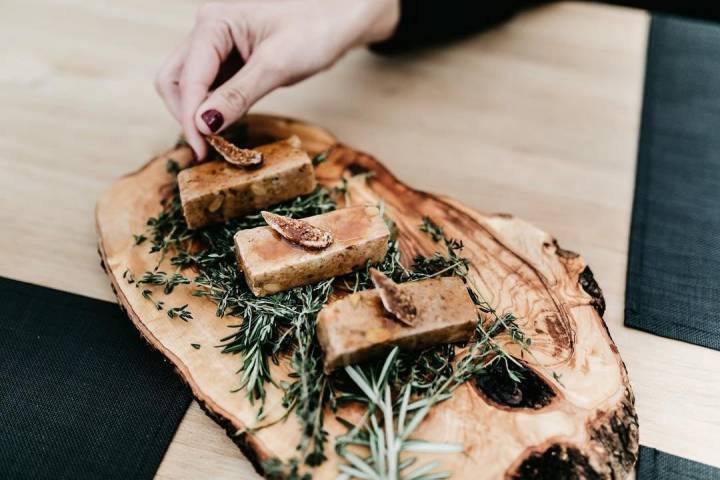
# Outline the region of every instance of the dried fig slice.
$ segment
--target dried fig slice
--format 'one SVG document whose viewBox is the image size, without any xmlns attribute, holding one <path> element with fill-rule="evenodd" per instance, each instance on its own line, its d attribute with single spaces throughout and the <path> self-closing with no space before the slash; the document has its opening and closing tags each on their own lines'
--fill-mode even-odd
<svg viewBox="0 0 720 480">
<path fill-rule="evenodd" d="M 369 271 L 371 279 L 377 290 L 382 303 L 386 311 L 393 315 L 400 322 L 408 326 L 414 326 L 417 316 L 417 309 L 413 302 L 412 296 L 406 292 L 402 291 L 394 281 L 376 269 L 372 268 Z"/>
<path fill-rule="evenodd" d="M 289 241 L 307 248 L 316 249 L 323 249 L 329 246 L 334 240 L 331 233 L 315 226 L 303 220 L 294 219 L 265 211 L 260 212 L 268 225 Z"/>
<path fill-rule="evenodd" d="M 209 144 L 230 164 L 240 167 L 246 167 L 259 165 L 263 160 L 262 153 L 255 150 L 239 148 L 222 137 L 218 135 L 208 135 L 206 138 Z"/>
</svg>

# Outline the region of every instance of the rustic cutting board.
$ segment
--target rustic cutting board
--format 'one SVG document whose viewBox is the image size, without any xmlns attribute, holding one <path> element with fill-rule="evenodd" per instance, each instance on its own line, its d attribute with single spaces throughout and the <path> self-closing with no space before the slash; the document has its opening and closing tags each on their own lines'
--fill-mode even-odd
<svg viewBox="0 0 720 480">
<path fill-rule="evenodd" d="M 387 214 L 397 223 L 404 258 L 435 251 L 438 246 L 417 228 L 425 214 L 444 227 L 448 236 L 464 241 L 463 255 L 472 261 L 471 274 L 480 292 L 500 312 L 513 312 L 519 319 L 518 324 L 532 340 L 532 351 L 543 368 L 527 361 L 534 374 L 521 389 L 525 396 L 543 395 L 550 403 L 540 408 L 513 408 L 487 383 L 471 381 L 456 390 L 453 397 L 436 407 L 415 434 L 418 438 L 459 443 L 466 447 L 463 453 L 438 457 L 444 470 L 453 471 L 454 478 L 553 477 L 561 473 L 590 478 L 623 478 L 632 468 L 638 452 L 638 427 L 633 395 L 623 363 L 603 321 L 604 302 L 601 291 L 581 256 L 560 248 L 554 238 L 530 224 L 508 215 L 486 215 L 472 210 L 449 198 L 416 191 L 400 182 L 375 158 L 343 145 L 325 130 L 302 122 L 261 115 L 247 117 L 250 144 L 260 144 L 297 133 L 311 156 L 330 148 L 328 160 L 317 169 L 318 179 L 325 185 L 335 184 L 343 175 L 369 170 L 375 174 L 368 180 L 357 178 L 350 182 L 352 203 L 385 201 Z M 121 278 L 126 268 L 138 273 L 152 269 L 157 260 L 144 245 L 134 246 L 133 234 L 142 233 L 146 219 L 159 213 L 161 196 L 171 178 L 165 168 L 168 157 L 183 165 L 191 160 L 189 148 L 181 146 L 151 160 L 145 167 L 118 180 L 100 199 L 96 213 L 100 253 L 120 304 L 148 342 L 170 359 L 209 415 L 222 425 L 254 463 L 271 457 L 292 458 L 301 433 L 294 417 L 251 435 L 242 431 L 256 424 L 257 405 L 251 405 L 243 392 L 231 392 L 238 385 L 239 358 L 213 348 L 238 319 L 215 317 L 215 305 L 208 300 L 191 296 L 191 288 L 178 288 L 169 299 L 178 306 L 187 303 L 195 318 L 187 322 L 169 319 L 164 311 L 157 311 L 138 289 Z M 281 392 L 271 387 L 265 404 L 266 419 L 282 416 Z M 329 460 L 314 472 L 313 478 L 335 478 L 339 459 L 328 446 Z M 346 431 L 328 411 L 325 425 L 331 438 Z M 272 375 L 286 375 L 288 367 L 283 360 Z M 548 371 L 561 375 L 558 383 Z"/>
</svg>

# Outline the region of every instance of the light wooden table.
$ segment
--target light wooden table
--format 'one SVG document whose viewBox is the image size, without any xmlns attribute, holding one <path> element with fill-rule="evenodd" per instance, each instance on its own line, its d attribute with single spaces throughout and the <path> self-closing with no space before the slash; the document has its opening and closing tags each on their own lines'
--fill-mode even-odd
<svg viewBox="0 0 720 480">
<path fill-rule="evenodd" d="M 480 210 L 513 212 L 556 235 L 562 246 L 584 254 L 607 298 L 606 320 L 626 362 L 636 394 L 642 443 L 720 467 L 720 352 L 662 338 L 623 327 L 623 297 L 648 16 L 642 11 L 586 4 L 557 4 L 527 13 L 489 33 L 449 46 L 390 60 L 359 50 L 344 58 L 334 69 L 298 86 L 277 91 L 255 109 L 296 116 L 327 126 L 343 141 L 379 156 L 403 181 L 422 189 L 449 194 Z M 161 59 L 190 28 L 198 1 L 4 0 L 0 24 L 0 275 L 107 300 L 114 300 L 97 258 L 93 216 L 94 202 L 113 180 L 174 143 L 178 129 L 152 90 L 153 74 Z M 258 478 L 248 463 L 221 430 L 193 404 L 183 421 L 157 474 L 165 478 Z"/>
</svg>

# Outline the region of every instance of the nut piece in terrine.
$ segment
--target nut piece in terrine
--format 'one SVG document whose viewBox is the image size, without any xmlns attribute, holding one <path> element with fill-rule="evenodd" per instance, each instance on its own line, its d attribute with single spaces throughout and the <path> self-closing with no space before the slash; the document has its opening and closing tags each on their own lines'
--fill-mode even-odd
<svg viewBox="0 0 720 480">
<path fill-rule="evenodd" d="M 287 240 L 269 226 L 239 231 L 234 237 L 235 247 L 239 265 L 252 292 L 259 297 L 286 290 L 298 286 L 317 282 L 328 278 L 345 274 L 367 263 L 374 264 L 383 260 L 388 248 L 389 231 L 377 207 L 365 206 L 355 206 L 303 219 L 309 223 L 331 233 L 334 242 L 322 250 L 304 248 Z"/>
<path fill-rule="evenodd" d="M 466 341 L 472 336 L 478 320 L 477 310 L 462 280 L 458 277 L 442 277 L 420 281 L 398 284 L 398 288 L 412 297 L 417 312 L 413 326 L 404 325 L 385 310 L 377 289 L 361 291 L 326 305 L 319 314 L 317 326 L 317 337 L 325 354 L 324 369 L 328 373 L 339 367 L 360 362 L 386 354 L 395 346 L 408 350 L 420 349 L 439 344 Z"/>
<path fill-rule="evenodd" d="M 204 163 L 181 171 L 178 175 L 178 182 L 183 211 L 188 226 L 193 229 L 254 213 L 265 208 L 313 191 L 316 186 L 316 180 L 311 160 L 305 151 L 301 150 L 293 140 L 289 139 L 254 148 L 263 155 L 263 162 L 259 167 L 250 169 L 236 167 L 222 160 Z"/>
</svg>

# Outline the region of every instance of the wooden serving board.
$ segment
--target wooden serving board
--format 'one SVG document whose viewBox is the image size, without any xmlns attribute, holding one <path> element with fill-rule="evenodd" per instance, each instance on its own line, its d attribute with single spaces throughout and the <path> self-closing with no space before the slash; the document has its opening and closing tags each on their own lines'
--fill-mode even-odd
<svg viewBox="0 0 720 480">
<path fill-rule="evenodd" d="M 518 324 L 532 341 L 532 350 L 541 367 L 526 357 L 534 381 L 520 389 L 523 395 L 535 396 L 541 383 L 549 403 L 541 408 L 512 406 L 486 382 L 471 381 L 456 390 L 452 398 L 436 406 L 415 434 L 418 438 L 464 444 L 464 453 L 440 456 L 441 470 L 453 471 L 454 478 L 552 478 L 563 473 L 582 478 L 623 478 L 632 469 L 638 453 L 638 423 L 626 370 L 602 318 L 604 303 L 601 291 L 580 255 L 561 249 L 550 235 L 513 216 L 480 214 L 449 198 L 416 191 L 402 183 L 373 157 L 338 143 L 326 130 L 302 122 L 262 115 L 250 115 L 247 119 L 250 144 L 261 144 L 297 133 L 311 156 L 330 148 L 329 159 L 316 170 L 321 184 L 334 185 L 343 177 L 365 170 L 375 173 L 368 181 L 357 177 L 350 182 L 352 203 L 385 201 L 386 213 L 397 223 L 403 259 L 410 259 L 417 253 L 431 253 L 439 248 L 418 227 L 425 214 L 444 228 L 448 236 L 464 241 L 463 255 L 472 261 L 471 276 L 480 292 L 500 313 L 513 312 L 519 319 Z M 179 147 L 151 160 L 145 167 L 118 180 L 99 201 L 96 213 L 100 252 L 119 303 L 149 343 L 162 352 L 175 366 L 207 413 L 222 425 L 254 463 L 269 458 L 289 459 L 295 456 L 300 433 L 295 417 L 250 435 L 243 430 L 256 424 L 257 405 L 251 405 L 243 392 L 231 392 L 238 386 L 240 359 L 214 348 L 238 318 L 216 318 L 214 303 L 191 295 L 192 288 L 181 287 L 164 299 L 169 306 L 188 304 L 195 319 L 185 322 L 170 318 L 141 296 L 141 290 L 122 279 L 124 270 L 141 273 L 152 269 L 157 261 L 146 245 L 134 246 L 133 235 L 144 231 L 146 219 L 159 213 L 160 199 L 171 179 L 165 168 L 168 157 L 186 165 L 191 155 L 188 147 Z M 313 472 L 313 478 L 335 478 L 339 460 L 332 448 L 332 439 L 345 430 L 328 411 L 325 424 L 331 440 L 326 451 L 329 459 Z M 281 391 L 270 387 L 265 405 L 266 419 L 282 416 Z M 285 376 L 290 368 L 284 358 L 272 375 Z M 559 382 L 548 372 L 553 371 L 560 375 Z"/>
</svg>

